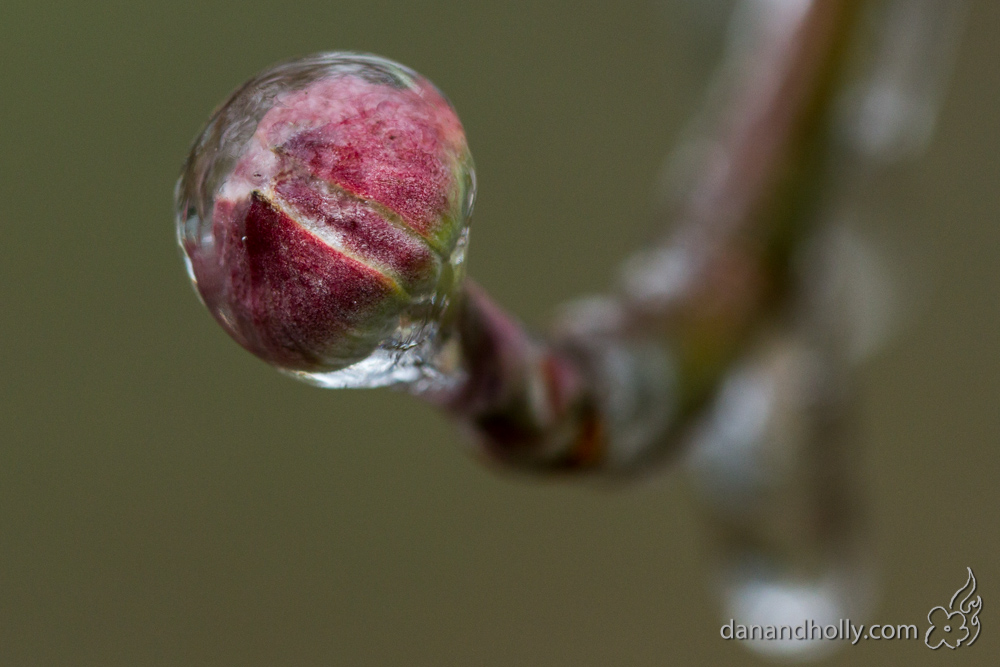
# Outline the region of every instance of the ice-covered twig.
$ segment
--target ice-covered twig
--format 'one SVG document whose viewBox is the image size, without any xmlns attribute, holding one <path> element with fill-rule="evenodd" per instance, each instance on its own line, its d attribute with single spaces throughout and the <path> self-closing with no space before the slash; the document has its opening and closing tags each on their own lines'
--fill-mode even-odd
<svg viewBox="0 0 1000 667">
<path fill-rule="evenodd" d="M 503 463 L 534 470 L 637 470 L 671 450 L 691 418 L 714 392 L 722 375 L 764 322 L 781 310 L 789 291 L 790 255 L 802 240 L 820 195 L 818 184 L 825 166 L 832 108 L 850 36 L 861 4 L 852 0 L 823 0 L 816 2 L 768 2 L 760 4 L 751 35 L 742 35 L 726 67 L 725 82 L 710 102 L 715 118 L 699 141 L 702 153 L 673 217 L 673 231 L 651 250 L 635 255 L 625 269 L 621 290 L 570 306 L 548 339 L 532 338 L 476 288 L 467 290 L 454 328 L 465 378 L 451 393 L 425 392 L 477 432 L 487 452 Z"/>
</svg>

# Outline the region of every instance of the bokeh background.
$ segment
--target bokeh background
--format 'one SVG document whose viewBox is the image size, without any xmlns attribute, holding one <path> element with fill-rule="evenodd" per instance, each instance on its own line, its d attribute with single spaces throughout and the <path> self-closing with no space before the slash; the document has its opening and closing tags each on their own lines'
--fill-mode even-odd
<svg viewBox="0 0 1000 667">
<path fill-rule="evenodd" d="M 472 235 L 470 273 L 524 319 L 539 326 L 560 300 L 607 286 L 620 259 L 650 235 L 654 176 L 697 104 L 720 50 L 725 2 L 626 0 L 606 2 L 149 1 L 145 2 L 3 0 L 0 11 L 0 665 L 214 665 L 737 665 L 752 659 L 743 647 L 719 638 L 719 604 L 709 594 L 704 537 L 685 485 L 669 474 L 635 487 L 611 489 L 501 475 L 474 462 L 462 437 L 442 416 L 391 390 L 322 392 L 282 377 L 234 345 L 198 305 L 173 242 L 172 187 L 190 143 L 215 105 L 248 76 L 276 60 L 324 49 L 373 51 L 409 64 L 446 90 L 463 118 L 479 171 L 480 192 Z M 925 158 L 879 177 L 859 227 L 891 257 L 909 304 L 893 345 L 860 370 L 862 443 L 882 585 L 875 621 L 924 625 L 931 605 L 945 604 L 972 566 L 979 579 L 983 628 L 978 644 L 943 656 L 916 642 L 867 642 L 842 650 L 829 664 L 993 664 L 1000 647 L 1000 464 L 996 453 L 1000 428 L 1000 224 L 1000 3 L 975 0 L 935 138 Z"/>
</svg>

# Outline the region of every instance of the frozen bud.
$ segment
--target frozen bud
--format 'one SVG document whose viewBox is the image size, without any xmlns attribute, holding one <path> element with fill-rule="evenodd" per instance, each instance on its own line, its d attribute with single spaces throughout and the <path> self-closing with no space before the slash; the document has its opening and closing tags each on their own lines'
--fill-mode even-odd
<svg viewBox="0 0 1000 667">
<path fill-rule="evenodd" d="M 448 101 L 428 80 L 399 64 L 368 54 L 324 53 L 280 64 L 259 74 L 234 93 L 212 117 L 191 151 L 176 190 L 178 234 L 192 280 L 210 312 L 240 345 L 273 365 L 324 385 L 377 384 L 398 380 L 393 374 L 433 341 L 437 326 L 461 278 L 468 220 L 474 197 L 474 169 L 459 119 Z"/>
</svg>

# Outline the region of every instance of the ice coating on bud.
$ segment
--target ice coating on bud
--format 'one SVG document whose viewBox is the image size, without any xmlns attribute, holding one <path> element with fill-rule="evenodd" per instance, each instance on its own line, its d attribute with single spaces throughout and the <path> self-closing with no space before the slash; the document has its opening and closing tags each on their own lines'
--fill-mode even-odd
<svg viewBox="0 0 1000 667">
<path fill-rule="evenodd" d="M 474 170 L 461 125 L 451 105 L 431 83 L 408 68 L 375 56 L 328 52 L 281 64 L 262 72 L 233 94 L 213 116 L 195 144 L 176 188 L 178 236 L 195 289 L 218 322 L 245 348 L 282 370 L 325 386 L 372 386 L 416 378 L 422 355 L 432 353 L 438 326 L 462 277 L 468 220 L 474 199 Z"/>
</svg>

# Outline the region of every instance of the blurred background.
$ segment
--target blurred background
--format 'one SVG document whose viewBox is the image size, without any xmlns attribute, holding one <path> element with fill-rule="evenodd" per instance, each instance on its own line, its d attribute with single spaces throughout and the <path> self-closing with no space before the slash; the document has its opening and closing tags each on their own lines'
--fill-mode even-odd
<svg viewBox="0 0 1000 667">
<path fill-rule="evenodd" d="M 671 473 L 623 489 L 521 478 L 480 467 L 447 419 L 392 390 L 324 392 L 286 379 L 235 345 L 204 311 L 187 282 L 174 240 L 172 189 L 190 143 L 216 105 L 250 75 L 277 60 L 321 50 L 364 50 L 402 61 L 427 76 L 449 95 L 464 121 L 481 185 L 472 234 L 469 273 L 527 322 L 541 327 L 557 302 L 608 286 L 624 256 L 655 232 L 650 213 L 657 173 L 699 101 L 720 53 L 728 2 L 669 1 L 464 3 L 215 1 L 48 3 L 7 0 L 0 6 L 0 343 L 0 665 L 575 665 L 746 664 L 747 648 L 720 639 L 721 610 L 711 591 L 704 533 L 684 482 Z M 881 586 L 872 621 L 925 625 L 929 608 L 946 603 L 973 567 L 985 607 L 978 644 L 944 656 L 958 664 L 994 664 L 1000 641 L 994 608 L 1000 608 L 1000 435 L 1000 275 L 1000 69 L 1000 3 L 974 0 L 934 140 L 923 158 L 879 176 L 856 227 L 890 258 L 906 308 L 892 344 L 860 370 L 860 434 Z M 827 664 L 920 665 L 943 659 L 917 641 L 870 641 L 842 648 Z"/>
</svg>

